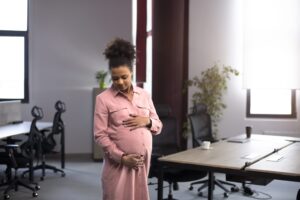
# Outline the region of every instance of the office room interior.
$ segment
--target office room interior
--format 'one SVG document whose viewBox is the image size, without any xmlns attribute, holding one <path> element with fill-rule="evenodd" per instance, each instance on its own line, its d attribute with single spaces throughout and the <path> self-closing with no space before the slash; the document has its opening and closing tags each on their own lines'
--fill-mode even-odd
<svg viewBox="0 0 300 200">
<path fill-rule="evenodd" d="M 133 41 L 133 0 L 50 0 L 29 0 L 29 101 L 16 106 L 20 111 L 21 119 L 29 122 L 32 118 L 30 111 L 33 106 L 37 105 L 43 108 L 44 114 L 43 121 L 52 121 L 55 112 L 54 105 L 57 100 L 61 100 L 66 103 L 67 110 L 63 116 L 65 127 L 65 152 L 67 156 L 81 154 L 92 157 L 93 149 L 93 102 L 92 89 L 99 87 L 94 74 L 100 70 L 108 70 L 107 61 L 102 53 L 107 43 L 116 37 L 122 38 Z M 254 133 L 263 134 L 273 134 L 300 137 L 299 106 L 299 91 L 296 89 L 296 118 L 251 118 L 246 116 L 246 105 L 247 91 L 244 78 L 244 38 L 243 3 L 239 0 L 188 0 L 188 8 L 187 55 L 188 71 L 187 78 L 191 79 L 196 75 L 216 63 L 223 65 L 229 65 L 236 69 L 240 72 L 239 76 L 233 77 L 228 81 L 228 88 L 223 97 L 224 102 L 227 106 L 218 125 L 218 138 L 226 138 L 244 133 L 246 126 L 252 126 Z M 196 88 L 189 88 L 187 96 L 186 111 L 190 113 L 192 105 L 192 95 Z M 179 94 L 173 94 L 171 89 L 167 96 L 177 98 Z M 166 82 L 172 83 L 172 73 L 170 73 Z M 11 103 L 1 102 L 2 108 Z M 190 137 L 187 142 L 190 148 Z M 147 86 L 153 83 L 145 82 Z M 168 69 L 172 72 L 171 64 Z M 112 83 L 107 81 L 108 86 Z M 172 4 L 171 0 L 167 3 Z"/>
<path fill-rule="evenodd" d="M 31 120 L 30 110 L 34 105 L 38 105 L 44 109 L 44 121 L 51 121 L 55 111 L 53 106 L 56 100 L 60 99 L 66 102 L 67 110 L 64 117 L 66 127 L 66 154 L 72 154 L 82 153 L 87 154 L 92 153 L 92 138 L 93 110 L 92 89 L 98 86 L 95 77 L 96 70 L 108 70 L 107 63 L 102 53 L 108 41 L 115 37 L 132 39 L 132 4 L 130 0 L 122 1 L 92 1 L 88 2 L 78 1 L 32 1 L 30 3 L 29 19 L 30 23 L 29 49 L 30 103 L 21 105 L 22 120 Z M 240 31 L 241 22 L 240 3 L 234 0 L 226 1 L 219 1 L 191 0 L 189 4 L 189 61 L 189 79 L 216 62 L 234 67 L 240 71 L 241 75 L 232 78 L 228 83 L 228 89 L 224 96 L 224 100 L 227 107 L 219 124 L 220 137 L 234 136 L 243 132 L 246 125 L 253 125 L 253 131 L 258 133 L 271 132 L 280 132 L 290 135 L 299 136 L 300 129 L 299 116 L 295 119 L 276 119 L 246 118 L 246 90 L 243 85 L 242 37 Z M 189 93 L 188 107 L 192 106 L 191 99 L 192 89 Z M 299 99 L 299 91 L 296 98 Z M 299 105 L 296 112 L 299 113 Z"/>
</svg>

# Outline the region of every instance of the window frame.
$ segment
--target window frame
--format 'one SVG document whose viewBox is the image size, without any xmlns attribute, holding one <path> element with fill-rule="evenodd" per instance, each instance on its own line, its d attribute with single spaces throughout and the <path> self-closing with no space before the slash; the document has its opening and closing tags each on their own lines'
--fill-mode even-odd
<svg viewBox="0 0 300 200">
<path fill-rule="evenodd" d="M 295 89 L 291 89 L 291 114 L 286 114 L 288 115 L 282 114 L 254 114 L 250 113 L 251 103 L 251 89 L 247 89 L 246 106 L 246 117 L 249 118 L 275 118 L 277 119 L 282 118 L 289 119 L 293 119 L 297 118 L 296 105 L 296 91 Z"/>
</svg>

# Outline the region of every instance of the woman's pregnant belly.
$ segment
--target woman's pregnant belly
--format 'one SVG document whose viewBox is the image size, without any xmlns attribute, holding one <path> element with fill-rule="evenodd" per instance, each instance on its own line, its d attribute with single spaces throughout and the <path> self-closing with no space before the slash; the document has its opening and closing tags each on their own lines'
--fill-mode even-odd
<svg viewBox="0 0 300 200">
<path fill-rule="evenodd" d="M 145 128 L 139 128 L 131 131 L 127 128 L 123 127 L 125 128 L 120 128 L 116 131 L 112 132 L 109 134 L 112 141 L 116 144 L 118 148 L 128 154 L 135 154 L 144 155 L 146 151 L 147 150 L 151 150 L 152 146 L 152 136 L 149 130 Z"/>
</svg>

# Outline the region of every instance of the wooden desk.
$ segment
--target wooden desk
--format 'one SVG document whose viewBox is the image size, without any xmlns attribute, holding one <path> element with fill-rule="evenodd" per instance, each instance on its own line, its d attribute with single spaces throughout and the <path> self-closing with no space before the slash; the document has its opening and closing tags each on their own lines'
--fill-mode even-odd
<svg viewBox="0 0 300 200">
<path fill-rule="evenodd" d="M 280 150 L 269 157 L 262 159 L 261 161 L 254 164 L 248 167 L 246 170 L 250 172 L 261 173 L 265 174 L 264 175 L 264 176 L 268 176 L 271 178 L 273 177 L 278 179 L 279 178 L 282 180 L 299 181 L 300 179 L 300 162 L 299 158 L 300 152 L 300 143 L 298 142 L 297 142 L 292 145 L 288 146 L 284 149 Z M 277 155 L 278 156 L 279 156 L 278 160 L 276 160 Z"/>
<path fill-rule="evenodd" d="M 262 164 L 259 172 L 259 166 L 255 163 L 260 163 L 260 159 L 273 154 L 277 150 L 282 148 L 283 149 L 290 147 L 296 143 L 288 140 L 293 138 L 287 137 L 264 135 L 252 135 L 251 139 L 247 142 L 243 143 L 235 143 L 226 141 L 222 141 L 211 144 L 212 148 L 208 150 L 204 150 L 199 147 L 163 157 L 159 158 L 159 162 L 161 163 L 161 174 L 158 181 L 158 200 L 162 199 L 163 195 L 163 166 L 174 166 L 189 169 L 197 169 L 207 171 L 209 174 L 209 178 L 208 199 L 213 199 L 213 182 L 212 178 L 214 172 L 227 173 L 239 175 L 246 175 L 250 174 L 254 176 L 262 176 L 260 177 L 269 176 L 278 179 L 282 179 L 283 177 L 276 174 L 269 169 L 273 166 L 266 167 Z M 254 163 L 255 168 L 248 170 L 248 163 Z M 298 175 L 293 179 L 293 181 L 300 181 L 299 172 L 294 172 Z M 290 180 L 293 178 L 289 175 L 284 177 L 284 180 Z M 285 168 L 278 168 L 278 174 L 282 173 Z M 264 173 L 268 171 L 268 176 Z M 244 137 L 243 135 L 238 137 Z M 293 158 L 297 160 L 297 157 Z"/>
</svg>

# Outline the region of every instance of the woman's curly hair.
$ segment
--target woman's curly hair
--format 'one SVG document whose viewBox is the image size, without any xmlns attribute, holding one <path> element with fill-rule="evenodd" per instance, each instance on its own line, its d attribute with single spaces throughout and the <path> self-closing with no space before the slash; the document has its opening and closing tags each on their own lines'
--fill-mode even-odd
<svg viewBox="0 0 300 200">
<path fill-rule="evenodd" d="M 116 38 L 108 44 L 103 54 L 105 55 L 106 59 L 110 60 L 109 61 L 109 69 L 115 68 L 120 66 L 123 65 L 127 65 L 131 71 L 132 69 L 132 65 L 135 58 L 135 54 L 136 54 L 134 46 L 129 42 L 125 40 L 120 38 Z"/>
</svg>

